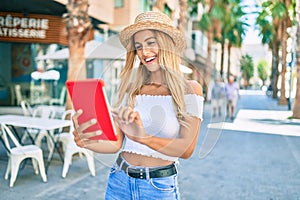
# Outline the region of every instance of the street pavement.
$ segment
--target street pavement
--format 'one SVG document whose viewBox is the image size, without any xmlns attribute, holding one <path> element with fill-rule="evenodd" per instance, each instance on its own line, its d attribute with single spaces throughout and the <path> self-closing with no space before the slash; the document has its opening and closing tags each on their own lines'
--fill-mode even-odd
<svg viewBox="0 0 300 200">
<path fill-rule="evenodd" d="M 207 102 L 204 107 L 204 119 L 202 123 L 197 145 L 193 156 L 187 160 L 180 160 L 179 169 L 179 186 L 182 200 L 300 200 L 300 120 L 288 119 L 293 114 L 287 110 L 287 106 L 278 106 L 277 101 L 267 96 L 261 91 L 246 90 L 241 92 L 241 97 L 238 102 L 235 119 L 231 121 L 225 117 L 224 110 L 221 117 L 212 118 L 211 105 Z M 13 188 L 9 188 L 9 180 L 4 180 L 7 158 L 4 152 L 2 144 L 0 142 L 0 199 L 7 200 L 19 199 L 44 200 L 73 200 L 104 199 L 105 188 L 110 166 L 113 164 L 116 155 L 95 154 L 96 177 L 90 175 L 85 158 L 75 156 L 66 178 L 61 178 L 62 163 L 56 154 L 49 168 L 47 176 L 49 182 L 43 183 L 40 175 L 35 175 L 29 161 L 19 172 L 17 179 Z"/>
</svg>

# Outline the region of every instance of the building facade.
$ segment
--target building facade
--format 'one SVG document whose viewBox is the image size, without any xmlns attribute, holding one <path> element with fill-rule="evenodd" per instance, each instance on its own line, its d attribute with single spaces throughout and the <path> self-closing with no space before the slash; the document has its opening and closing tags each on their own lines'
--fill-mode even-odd
<svg viewBox="0 0 300 200">
<path fill-rule="evenodd" d="M 65 28 L 65 24 L 63 20 L 62 15 L 67 12 L 66 5 L 68 1 L 59 0 L 55 1 L 49 0 L 29 0 L 25 1 L 17 0 L 2 0 L 0 7 L 0 67 L 1 71 L 0 78 L 0 105 L 15 105 L 19 103 L 21 98 L 29 101 L 34 93 L 52 98 L 58 97 L 66 79 L 67 73 L 67 61 L 60 62 L 56 62 L 45 60 L 40 62 L 35 60 L 36 57 L 45 54 L 67 47 L 68 43 Z M 90 0 L 89 14 L 93 25 L 93 30 L 90 36 L 90 40 L 96 37 L 99 40 L 104 40 L 104 32 L 100 25 L 113 23 L 114 1 L 94 0 Z M 60 73 L 59 80 L 33 80 L 31 73 L 37 71 L 42 72 L 51 68 L 54 69 Z M 32 88 L 32 85 L 39 86 L 34 92 Z"/>
<path fill-rule="evenodd" d="M 20 102 L 20 98 L 27 100 L 40 96 L 49 96 L 49 98 L 58 98 L 67 78 L 68 60 L 54 60 L 48 59 L 36 60 L 37 57 L 53 53 L 68 46 L 65 24 L 63 20 L 62 15 L 67 12 L 66 6 L 68 2 L 67 0 L 28 0 L 24 1 L 18 0 L 2 0 L 0 7 L 0 52 L 1 56 L 0 61 L 0 105 L 16 105 Z M 112 1 L 98 0 L 89 0 L 89 5 L 88 13 L 92 21 L 93 29 L 89 39 L 118 46 L 120 45 L 116 40 L 118 32 L 128 25 L 134 22 L 135 16 L 141 12 L 152 10 L 161 10 L 172 18 L 175 24 L 179 21 L 179 0 L 116 0 Z M 202 34 L 199 30 L 193 30 L 191 25 L 192 21 L 187 17 L 187 23 L 185 29 L 188 49 L 183 56 L 184 64 L 193 69 L 193 73 L 190 77 L 196 79 L 201 83 L 203 79 L 204 68 L 205 64 L 205 52 L 206 36 Z M 118 81 L 117 77 L 123 65 L 122 61 L 118 60 L 113 62 L 112 60 L 93 59 L 86 61 L 87 73 L 87 78 L 103 78 L 108 84 L 109 96 L 113 95 L 117 88 Z M 34 80 L 31 74 L 36 71 L 40 72 L 44 72 L 51 69 L 58 71 L 60 75 L 58 80 Z M 44 103 L 36 101 L 35 104 Z"/>
</svg>

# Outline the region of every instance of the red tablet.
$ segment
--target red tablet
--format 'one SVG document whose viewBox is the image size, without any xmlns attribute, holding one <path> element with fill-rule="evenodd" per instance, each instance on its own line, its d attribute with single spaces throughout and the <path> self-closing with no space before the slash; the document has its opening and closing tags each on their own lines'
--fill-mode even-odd
<svg viewBox="0 0 300 200">
<path fill-rule="evenodd" d="M 78 119 L 79 124 L 87 121 L 93 118 L 97 119 L 97 123 L 84 131 L 85 132 L 89 132 L 99 130 L 103 131 L 101 135 L 92 137 L 89 139 L 98 140 L 112 140 L 117 141 L 116 132 L 116 128 L 115 130 L 113 119 L 110 111 L 110 107 L 107 100 L 104 88 L 104 81 L 99 79 L 85 79 L 87 80 L 66 81 L 66 86 L 72 100 L 73 106 L 76 111 L 82 108 L 83 112 L 82 115 Z"/>
</svg>

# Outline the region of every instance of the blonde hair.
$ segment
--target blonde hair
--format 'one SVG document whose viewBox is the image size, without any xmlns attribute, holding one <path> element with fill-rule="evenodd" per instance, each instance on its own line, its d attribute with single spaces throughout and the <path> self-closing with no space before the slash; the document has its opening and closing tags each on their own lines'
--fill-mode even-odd
<svg viewBox="0 0 300 200">
<path fill-rule="evenodd" d="M 156 37 L 157 42 L 159 47 L 159 63 L 162 70 L 163 76 L 170 91 L 172 98 L 173 102 L 174 110 L 177 114 L 178 121 L 181 122 L 185 114 L 186 107 L 184 99 L 184 95 L 186 90 L 186 81 L 184 77 L 179 68 L 180 60 L 179 52 L 176 52 L 175 44 L 172 39 L 166 34 L 160 31 L 152 30 Z M 134 107 L 135 101 L 135 96 L 139 94 L 143 85 L 144 84 L 149 83 L 150 73 L 140 62 L 140 64 L 136 72 L 133 82 L 130 82 L 133 72 L 133 67 L 136 60 L 136 52 L 134 48 L 133 41 L 133 37 L 127 49 L 131 49 L 127 53 L 126 58 L 126 62 L 124 67 L 120 74 L 121 82 L 119 88 L 118 100 L 114 106 L 119 107 L 121 104 L 126 94 L 128 94 L 126 102 L 129 106 Z"/>
</svg>

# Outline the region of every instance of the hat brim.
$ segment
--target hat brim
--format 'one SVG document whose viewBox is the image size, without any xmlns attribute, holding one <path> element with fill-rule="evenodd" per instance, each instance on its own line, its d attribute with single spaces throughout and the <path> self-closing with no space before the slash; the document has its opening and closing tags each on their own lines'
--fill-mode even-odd
<svg viewBox="0 0 300 200">
<path fill-rule="evenodd" d="M 125 48 L 128 49 L 128 45 L 134 34 L 140 31 L 149 29 L 150 30 L 155 30 L 163 32 L 168 35 L 170 36 L 174 43 L 176 48 L 177 48 L 178 52 L 182 52 L 185 49 L 186 45 L 185 39 L 183 34 L 176 28 L 172 26 L 165 24 L 157 22 L 142 22 L 134 24 L 133 24 L 127 27 L 123 30 L 120 33 L 120 41 Z"/>
</svg>

